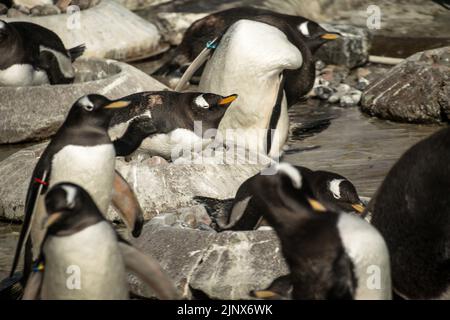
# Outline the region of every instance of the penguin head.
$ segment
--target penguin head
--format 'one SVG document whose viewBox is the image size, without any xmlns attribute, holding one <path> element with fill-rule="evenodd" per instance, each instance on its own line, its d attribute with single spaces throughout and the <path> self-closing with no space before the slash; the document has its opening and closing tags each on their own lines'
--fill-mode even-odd
<svg viewBox="0 0 450 320">
<path fill-rule="evenodd" d="M 323 171 L 314 171 L 314 177 L 314 192 L 317 198 L 328 208 L 334 211 L 355 212 L 359 214 L 363 213 L 365 209 L 365 205 L 359 197 L 355 187 L 349 180 L 342 176 L 331 172 Z"/>
<path fill-rule="evenodd" d="M 324 44 L 329 41 L 339 38 L 340 34 L 335 32 L 329 32 L 322 27 L 318 23 L 311 21 L 306 21 L 299 24 L 297 28 L 301 35 L 303 39 L 305 39 L 308 46 L 312 53 L 313 53 L 318 49 Z"/>
<path fill-rule="evenodd" d="M 104 219 L 101 213 L 96 206 L 88 193 L 81 187 L 72 183 L 65 182 L 54 185 L 47 193 L 45 197 L 45 206 L 47 211 L 47 215 L 42 227 L 47 229 L 47 234 L 67 235 L 81 230 Z"/>
<path fill-rule="evenodd" d="M 223 96 L 215 94 L 209 93 L 195 93 L 191 95 L 190 109 L 192 112 L 193 119 L 196 121 L 209 122 L 213 127 L 217 127 L 220 121 L 223 117 L 228 108 L 234 100 L 236 100 L 238 96 L 237 94 L 233 94 L 228 96 Z"/>
<path fill-rule="evenodd" d="M 269 174 L 265 174 L 264 171 L 254 181 L 252 189 L 254 189 L 256 194 L 263 195 L 262 197 L 264 201 L 276 207 L 302 208 L 306 211 L 312 211 L 323 212 L 327 211 L 324 205 L 323 205 L 314 197 L 311 186 L 309 184 L 304 178 L 300 170 L 288 163 L 280 163 L 275 166 L 275 175 L 270 170 Z"/>
<path fill-rule="evenodd" d="M 111 100 L 99 94 L 89 94 L 78 99 L 71 108 L 66 119 L 66 125 L 72 125 L 89 124 L 107 129 L 111 118 L 115 110 L 121 109 L 127 107 L 131 104 L 131 101 L 117 99 L 119 100 Z"/>
</svg>

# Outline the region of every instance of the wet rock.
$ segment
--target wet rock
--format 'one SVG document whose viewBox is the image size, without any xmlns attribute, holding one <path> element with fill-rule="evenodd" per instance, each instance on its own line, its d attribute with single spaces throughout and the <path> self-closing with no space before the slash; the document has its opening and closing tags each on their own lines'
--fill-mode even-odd
<svg viewBox="0 0 450 320">
<path fill-rule="evenodd" d="M 53 5 L 44 5 L 42 6 L 37 6 L 33 7 L 30 11 L 30 15 L 33 16 L 45 16 L 50 15 L 59 14 L 62 12 L 61 11 L 57 6 Z"/>
<path fill-rule="evenodd" d="M 368 86 L 362 97 L 362 110 L 371 115 L 390 120 L 406 122 L 424 123 L 448 121 L 450 117 L 450 67 L 448 61 L 450 53 L 450 46 L 417 53 L 391 69 Z"/>
<path fill-rule="evenodd" d="M 95 92 L 106 95 L 111 98 L 117 98 L 140 91 L 161 90 L 167 88 L 143 72 L 126 64 L 110 60 L 92 59 L 82 59 L 75 61 L 76 76 L 75 83 L 70 85 L 48 85 L 32 87 L 0 87 L 0 137 L 0 143 L 14 143 L 35 140 L 41 140 L 54 134 L 64 119 L 67 112 L 75 101 L 83 95 Z"/>
<path fill-rule="evenodd" d="M 144 252 L 156 258 L 174 281 L 183 297 L 189 299 L 200 293 L 214 299 L 249 299 L 248 293 L 252 290 L 267 286 L 277 277 L 287 273 L 287 268 L 281 254 L 278 239 L 273 231 L 231 232 L 214 233 L 187 229 L 177 229 L 157 224 L 152 220 L 144 226 L 143 232 L 140 238 L 131 240 L 135 246 Z M 141 294 L 148 296 L 154 295 L 139 280 L 133 279 L 132 289 Z"/>
<path fill-rule="evenodd" d="M 316 57 L 328 64 L 343 65 L 349 68 L 353 68 L 364 64 L 368 60 L 370 44 L 370 34 L 365 29 L 348 25 L 330 25 L 322 24 L 329 31 L 337 31 L 342 35 L 339 39 L 329 42 L 322 46 L 316 53 Z"/>
<path fill-rule="evenodd" d="M 336 103 L 339 102 L 342 97 L 348 93 L 351 89 L 350 85 L 344 84 L 343 83 L 338 85 L 335 92 L 329 97 L 328 102 L 332 103 Z"/>
<path fill-rule="evenodd" d="M 370 83 L 366 78 L 362 77 L 356 82 L 355 88 L 361 91 L 363 91 L 367 88 Z"/>
<path fill-rule="evenodd" d="M 17 9 L 13 8 L 10 8 L 7 13 L 7 17 L 10 18 L 19 18 L 27 16 L 28 15 L 22 12 Z"/>
<path fill-rule="evenodd" d="M 358 90 L 351 90 L 351 91 L 344 95 L 340 98 L 340 106 L 343 107 L 352 107 L 358 105 L 359 101 L 360 102 L 362 94 L 362 92 Z"/>
<path fill-rule="evenodd" d="M 333 93 L 333 89 L 327 86 L 321 85 L 318 86 L 314 88 L 314 93 L 317 98 L 324 100 L 328 100 L 331 96 Z"/>
<path fill-rule="evenodd" d="M 7 14 L 8 10 L 8 7 L 5 5 L 1 3 L 0 4 L 0 15 L 2 15 Z"/>
<path fill-rule="evenodd" d="M 144 211 L 144 216 L 147 220 L 152 218 L 161 212 L 174 212 L 178 209 L 196 204 L 192 197 L 197 195 L 222 199 L 233 197 L 241 183 L 261 170 L 262 165 L 252 164 L 218 165 L 186 164 L 170 164 L 163 166 L 149 166 L 144 163 L 128 163 L 119 158 L 116 162 L 116 167 L 133 188 L 140 204 Z M 0 218 L 10 220 L 23 220 L 23 214 L 25 197 L 32 171 L 40 155 L 45 148 L 46 142 L 20 151 L 0 162 L 0 178 L 3 182 L 0 191 Z M 121 220 L 111 207 L 106 218 L 116 221 Z M 199 218 L 199 222 L 205 222 L 204 218 Z M 198 217 L 202 217 L 199 213 L 194 215 Z"/>
</svg>

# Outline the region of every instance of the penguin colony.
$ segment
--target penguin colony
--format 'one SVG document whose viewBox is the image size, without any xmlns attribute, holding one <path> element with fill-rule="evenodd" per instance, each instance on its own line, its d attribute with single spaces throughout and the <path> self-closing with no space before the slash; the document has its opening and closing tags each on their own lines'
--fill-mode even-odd
<svg viewBox="0 0 450 320">
<path fill-rule="evenodd" d="M 105 217 L 110 203 L 116 208 L 132 235 L 138 238 L 144 222 L 142 210 L 132 188 L 115 169 L 115 156 L 131 156 L 139 147 L 149 153 L 170 159 L 174 147 L 194 142 L 203 147 L 213 141 L 195 133 L 195 121 L 201 121 L 204 129 L 240 129 L 250 148 L 258 149 L 265 144 L 264 153 L 271 155 L 281 152 L 288 135 L 287 109 L 305 96 L 314 82 L 314 53 L 322 44 L 340 37 L 307 18 L 284 15 L 265 10 L 244 7 L 215 13 L 193 23 L 168 63 L 158 70 L 155 75 L 180 75 L 187 70 L 199 79 L 199 92 L 140 92 L 115 100 L 96 94 L 88 94 L 75 101 L 64 122 L 39 159 L 31 176 L 25 203 L 25 216 L 16 251 L 10 277 L 2 282 L 2 296 L 20 286 L 24 290 L 18 295 L 24 299 L 130 299 L 127 272 L 133 272 L 152 288 L 159 299 L 178 299 L 179 293 L 157 261 L 142 253 L 117 234 Z M 232 199 L 221 200 L 197 196 L 195 200 L 206 207 L 218 232 L 226 230 L 241 231 L 272 227 L 280 240 L 282 253 L 289 267 L 289 274 L 273 280 L 271 286 L 249 292 L 249 296 L 260 299 L 391 299 L 393 295 L 407 299 L 450 299 L 450 166 L 450 129 L 446 128 L 414 146 L 402 156 L 389 172 L 379 190 L 368 204 L 359 197 L 355 187 L 348 179 L 336 173 L 276 162 L 270 175 L 266 169 L 245 181 Z M 48 29 L 29 23 L 0 21 L 0 86 L 28 86 L 72 83 L 75 77 L 73 62 L 84 53 L 84 45 L 67 50 L 58 36 Z M 67 290 L 67 268 L 75 265 L 83 269 L 81 290 Z M 380 276 L 376 287 L 370 286 L 370 274 L 366 271 L 376 266 Z M 252 129 L 275 131 L 260 139 L 252 135 Z M 24 268 L 20 276 L 15 272 L 23 252 Z"/>
</svg>

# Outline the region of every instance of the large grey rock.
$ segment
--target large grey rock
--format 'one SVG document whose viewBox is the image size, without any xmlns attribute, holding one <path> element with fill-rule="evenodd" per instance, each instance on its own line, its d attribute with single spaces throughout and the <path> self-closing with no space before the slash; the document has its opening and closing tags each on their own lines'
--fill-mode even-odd
<svg viewBox="0 0 450 320">
<path fill-rule="evenodd" d="M 168 49 L 167 45 L 161 43 L 161 36 L 155 25 L 141 18 L 114 1 L 101 1 L 99 4 L 91 8 L 70 14 L 61 14 L 46 16 L 22 16 L 15 18 L 8 18 L 2 15 L 0 18 L 6 21 L 26 21 L 38 24 L 50 29 L 59 35 L 67 48 L 73 47 L 84 43 L 87 49 L 83 57 L 94 57 L 107 58 L 119 60 L 134 60 L 143 58 L 158 54 Z"/>
<path fill-rule="evenodd" d="M 276 277 L 289 273 L 280 251 L 279 240 L 273 231 L 224 232 L 220 233 L 209 232 L 187 229 L 179 229 L 163 225 L 156 221 L 152 220 L 144 226 L 143 233 L 138 239 L 131 240 L 137 248 L 157 259 L 173 280 L 183 297 L 190 299 L 200 292 L 214 299 L 250 299 L 248 293 L 252 290 L 267 287 Z M 132 277 L 132 289 L 138 293 L 148 296 L 154 295 L 140 281 Z"/>
<path fill-rule="evenodd" d="M 450 46 L 416 53 L 391 69 L 386 74 L 370 84 L 363 93 L 362 102 L 362 110 L 370 115 L 390 120 L 406 122 L 425 123 L 445 121 L 446 123 L 450 118 Z"/>
<path fill-rule="evenodd" d="M 367 62 L 369 54 L 370 44 L 370 35 L 367 29 L 348 25 L 326 24 L 322 24 L 325 29 L 329 31 L 337 31 L 342 35 L 339 39 L 329 42 L 324 45 L 317 51 L 316 56 L 319 59 L 328 64 L 343 65 L 350 68 L 362 65 Z"/>
<path fill-rule="evenodd" d="M 99 93 L 114 99 L 133 93 L 141 91 L 162 90 L 167 87 L 137 69 L 126 64 L 111 60 L 91 59 L 81 59 L 74 64 L 76 72 L 76 79 L 74 84 L 66 85 L 48 85 L 32 87 L 0 87 L 0 143 L 14 143 L 35 140 L 41 140 L 53 135 L 64 119 L 67 112 L 75 101 L 83 95 L 91 93 Z"/>
<path fill-rule="evenodd" d="M 150 166 L 145 162 L 139 163 L 135 161 L 128 163 L 119 158 L 116 162 L 116 167 L 135 190 L 140 204 L 144 211 L 145 219 L 150 219 L 159 213 L 175 211 L 179 208 L 189 206 L 195 202 L 191 199 L 196 195 L 219 198 L 229 198 L 234 196 L 241 183 L 261 169 L 260 165 L 249 165 L 177 164 L 170 164 L 159 166 Z M 0 162 L 0 178 L 3 182 L 0 188 L 0 218 L 11 220 L 23 220 L 24 203 L 29 181 L 34 167 L 40 155 L 46 147 L 46 142 L 22 150 Z M 107 216 L 111 220 L 119 220 L 118 215 L 111 207 Z"/>
</svg>

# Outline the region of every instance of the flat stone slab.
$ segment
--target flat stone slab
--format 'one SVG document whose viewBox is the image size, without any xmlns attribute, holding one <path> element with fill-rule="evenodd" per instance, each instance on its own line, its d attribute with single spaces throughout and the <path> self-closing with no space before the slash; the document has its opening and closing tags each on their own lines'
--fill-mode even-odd
<svg viewBox="0 0 450 320">
<path fill-rule="evenodd" d="M 93 59 L 81 59 L 75 62 L 76 78 L 75 83 L 68 85 L 49 85 L 30 87 L 0 87 L 0 140 L 0 144 L 41 140 L 47 138 L 56 132 L 74 102 L 80 97 L 86 94 L 95 93 L 102 94 L 112 99 L 116 99 L 126 95 L 141 91 L 164 90 L 165 86 L 139 70 L 127 64 L 111 60 Z"/>
<path fill-rule="evenodd" d="M 368 114 L 389 120 L 419 123 L 446 122 L 450 121 L 450 47 L 444 47 L 414 54 L 390 70 L 386 74 L 370 84 L 363 93 L 361 104 L 361 109 Z"/>
<path fill-rule="evenodd" d="M 167 45 L 161 43 L 161 36 L 155 25 L 141 18 L 115 1 L 105 0 L 93 7 L 70 15 L 66 14 L 61 14 L 46 16 L 22 16 L 19 18 L 9 18 L 0 15 L 0 19 L 7 21 L 25 21 L 35 23 L 43 26 L 53 31 L 59 35 L 67 49 L 84 43 L 87 47 L 83 57 L 93 57 L 106 58 L 125 61 L 140 59 L 161 53 L 167 49 Z"/>
<path fill-rule="evenodd" d="M 171 164 L 151 166 L 144 162 L 140 163 L 135 161 L 126 162 L 119 157 L 116 162 L 116 167 L 134 189 L 140 204 L 144 211 L 145 218 L 150 219 L 159 213 L 174 210 L 194 204 L 193 197 L 197 195 L 222 199 L 234 197 L 235 193 L 242 182 L 259 171 L 262 166 L 249 164 L 235 165 L 193 164 Z M 0 178 L 3 182 L 0 188 L 0 218 L 10 220 L 23 221 L 24 204 L 29 181 L 38 158 L 45 148 L 47 143 L 43 143 L 21 150 L 0 162 Z M 111 220 L 120 220 L 114 209 L 111 207 L 106 217 Z"/>
<path fill-rule="evenodd" d="M 142 234 L 138 239 L 132 239 L 133 244 L 142 251 L 156 258 L 173 280 L 183 298 L 189 299 L 202 297 L 206 296 L 213 299 L 250 299 L 248 294 L 251 290 L 265 288 L 276 278 L 289 272 L 281 254 L 279 241 L 274 231 L 224 232 L 220 233 L 176 228 L 161 224 L 154 219 L 145 225 Z M 152 297 L 153 293 L 139 281 L 135 277 L 131 277 L 133 291 L 144 296 Z"/>
</svg>

